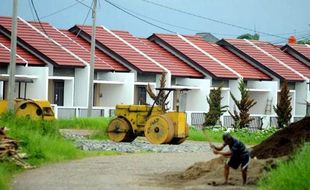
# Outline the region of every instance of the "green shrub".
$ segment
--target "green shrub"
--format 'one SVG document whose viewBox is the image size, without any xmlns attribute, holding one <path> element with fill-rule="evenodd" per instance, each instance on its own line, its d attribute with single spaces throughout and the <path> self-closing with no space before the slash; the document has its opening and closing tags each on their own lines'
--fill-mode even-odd
<svg viewBox="0 0 310 190">
<path fill-rule="evenodd" d="M 280 190 L 287 189 L 294 190 L 309 189 L 310 185 L 310 144 L 305 144 L 305 146 L 294 156 L 292 160 L 281 163 L 278 167 L 267 174 L 259 183 L 259 189 L 268 190 L 270 189 L 275 190 Z"/>
<path fill-rule="evenodd" d="M 263 129 L 263 130 L 252 131 L 246 128 L 242 128 L 244 129 L 236 129 L 231 131 L 230 134 L 234 137 L 246 144 L 258 144 L 264 140 L 276 131 L 276 129 L 274 128 Z M 226 129 L 221 127 L 211 128 L 204 129 L 203 131 L 191 127 L 189 131 L 189 135 L 188 140 L 201 141 L 207 141 L 207 137 L 208 138 L 213 142 L 222 142 L 222 137 L 225 132 L 226 134 Z"/>
</svg>

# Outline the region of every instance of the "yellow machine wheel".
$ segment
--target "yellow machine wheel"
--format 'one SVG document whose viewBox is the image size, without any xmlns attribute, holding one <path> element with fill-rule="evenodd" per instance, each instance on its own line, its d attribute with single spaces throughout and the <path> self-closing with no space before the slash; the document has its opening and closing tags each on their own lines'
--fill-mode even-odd
<svg viewBox="0 0 310 190">
<path fill-rule="evenodd" d="M 187 139 L 189 132 L 189 127 L 187 123 L 186 125 L 185 136 L 187 137 L 180 137 L 182 138 L 175 137 L 168 143 L 171 144 L 177 145 L 182 143 Z"/>
<path fill-rule="evenodd" d="M 19 103 L 15 106 L 15 112 L 16 116 L 21 117 L 29 117 L 35 120 L 44 118 L 43 117 L 43 111 L 40 106 L 35 103 L 36 102 L 28 101 L 24 101 Z"/>
<path fill-rule="evenodd" d="M 146 122 L 144 132 L 145 136 L 148 140 L 150 142 L 153 144 L 160 144 L 169 143 L 172 139 L 174 135 L 174 129 L 172 121 L 167 117 L 164 115 L 160 115 L 162 116 L 156 116 L 152 117 Z"/>
<path fill-rule="evenodd" d="M 133 132 L 130 123 L 125 120 L 126 119 L 120 118 L 115 118 L 109 123 L 108 128 L 108 136 L 110 140 L 117 142 L 132 142 L 136 137 Z"/>
</svg>

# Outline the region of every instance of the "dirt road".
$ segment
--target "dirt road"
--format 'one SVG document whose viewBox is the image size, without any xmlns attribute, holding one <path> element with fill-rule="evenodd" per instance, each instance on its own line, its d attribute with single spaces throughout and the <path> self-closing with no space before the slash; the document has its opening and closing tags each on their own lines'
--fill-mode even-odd
<svg viewBox="0 0 310 190">
<path fill-rule="evenodd" d="M 163 178 L 166 174 L 176 172 L 182 171 L 194 163 L 200 161 L 205 161 L 215 157 L 210 153 L 145 153 L 143 154 L 133 154 L 114 156 L 105 156 L 89 158 L 57 164 L 49 165 L 36 169 L 27 171 L 15 177 L 13 181 L 12 188 L 14 190 L 67 190 L 71 189 L 78 190 L 120 189 L 133 190 L 151 189 L 155 190 L 166 189 L 174 189 L 167 187 L 159 186 L 156 182 L 158 178 Z"/>
</svg>

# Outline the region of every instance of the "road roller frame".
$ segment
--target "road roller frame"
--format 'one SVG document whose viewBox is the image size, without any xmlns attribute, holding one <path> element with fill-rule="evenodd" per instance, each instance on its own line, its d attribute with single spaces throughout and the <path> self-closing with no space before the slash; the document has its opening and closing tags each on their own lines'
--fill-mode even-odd
<svg viewBox="0 0 310 190">
<path fill-rule="evenodd" d="M 153 106 L 145 105 L 125 105 L 121 104 L 116 106 L 115 113 L 116 117 L 110 121 L 107 131 L 110 139 L 117 142 L 130 142 L 134 140 L 137 136 L 145 136 L 150 143 L 157 144 L 179 144 L 185 141 L 188 136 L 188 126 L 186 122 L 186 112 L 180 112 L 177 104 L 177 111 L 173 111 L 165 113 L 161 106 L 155 105 L 158 104 L 160 95 L 165 91 L 167 92 L 163 99 L 165 103 L 167 99 L 171 92 L 181 91 L 181 92 L 190 90 L 188 89 L 164 88 L 156 88 L 159 92 L 152 105 Z M 177 103 L 179 98 L 177 97 Z"/>
<path fill-rule="evenodd" d="M 28 117 L 35 120 L 54 120 L 55 116 L 50 104 L 47 100 L 33 99 L 15 99 L 14 102 L 14 112 L 17 117 Z M 7 100 L 1 100 L 0 103 L 0 114 L 7 112 L 8 102 Z"/>
</svg>

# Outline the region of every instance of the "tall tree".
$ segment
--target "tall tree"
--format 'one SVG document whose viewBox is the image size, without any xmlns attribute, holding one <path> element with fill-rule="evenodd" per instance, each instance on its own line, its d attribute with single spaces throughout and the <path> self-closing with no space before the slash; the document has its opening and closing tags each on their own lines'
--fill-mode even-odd
<svg viewBox="0 0 310 190">
<path fill-rule="evenodd" d="M 161 93 L 160 94 L 156 96 L 156 93 L 154 92 L 153 91 L 150 85 L 151 84 L 148 84 L 146 90 L 149 96 L 155 101 L 156 97 L 159 96 L 158 101 L 157 100 L 156 104 L 161 106 L 162 107 L 162 111 L 166 112 L 168 110 L 167 106 L 169 102 L 165 102 L 165 99 L 164 98 L 166 94 L 165 91 L 161 91 Z M 165 72 L 163 72 L 160 78 L 160 88 L 164 88 L 166 85 L 166 77 L 167 73 Z"/>
<path fill-rule="evenodd" d="M 252 35 L 253 34 L 247 33 L 245 34 L 243 34 L 237 37 L 237 39 L 242 39 L 255 40 L 259 40 L 260 37 L 259 34 L 256 33 Z"/>
<path fill-rule="evenodd" d="M 239 85 L 239 90 L 241 94 L 241 100 L 237 100 L 233 94 L 231 93 L 230 93 L 233 100 L 239 111 L 238 113 L 236 109 L 235 108 L 234 113 L 231 113 L 229 110 L 229 113 L 232 117 L 234 120 L 233 128 L 243 128 L 248 127 L 248 125 L 253 119 L 254 118 L 250 118 L 249 110 L 257 103 L 252 97 L 251 99 L 249 92 L 246 88 L 246 86 L 243 80 L 240 80 Z"/>
<path fill-rule="evenodd" d="M 280 93 L 279 101 L 276 106 L 273 107 L 278 117 L 277 119 L 278 127 L 281 128 L 288 126 L 290 120 L 292 116 L 291 114 L 292 108 L 291 103 L 291 99 L 292 99 L 289 94 L 289 90 L 287 81 L 284 81 Z"/>
<path fill-rule="evenodd" d="M 207 101 L 209 105 L 209 112 L 204 114 L 205 116 L 205 121 L 203 125 L 204 126 L 214 126 L 226 110 L 224 109 L 228 107 L 227 105 L 223 106 L 221 106 L 221 100 L 224 98 L 221 96 L 221 92 L 223 85 L 222 83 L 220 86 L 210 91 L 209 97 L 207 97 Z"/>
</svg>

